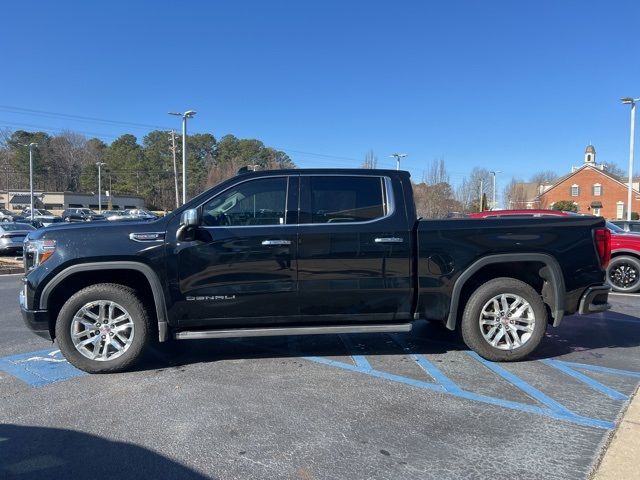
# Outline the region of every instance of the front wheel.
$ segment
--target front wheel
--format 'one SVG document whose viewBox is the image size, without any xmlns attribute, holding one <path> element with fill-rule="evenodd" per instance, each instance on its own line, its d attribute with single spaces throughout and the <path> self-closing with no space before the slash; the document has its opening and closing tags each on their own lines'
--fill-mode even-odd
<svg viewBox="0 0 640 480">
<path fill-rule="evenodd" d="M 505 277 L 491 280 L 485 283 L 472 294 L 465 307 L 461 323 L 461 331 L 463 339 L 470 348 L 486 359 L 493 361 L 513 361 L 523 359 L 537 348 L 543 337 L 547 324 L 547 314 L 545 306 L 539 294 L 529 285 L 519 280 Z"/>
<path fill-rule="evenodd" d="M 619 256 L 611 259 L 607 269 L 607 281 L 615 292 L 632 293 L 640 290 L 640 260 L 631 256 Z"/>
<path fill-rule="evenodd" d="M 88 286 L 74 294 L 63 306 L 59 313 L 55 328 L 56 337 L 61 351 L 65 358 L 76 367 L 90 373 L 111 373 L 125 370 L 140 358 L 149 337 L 149 320 L 146 310 L 133 289 L 122 285 L 105 283 Z"/>
</svg>

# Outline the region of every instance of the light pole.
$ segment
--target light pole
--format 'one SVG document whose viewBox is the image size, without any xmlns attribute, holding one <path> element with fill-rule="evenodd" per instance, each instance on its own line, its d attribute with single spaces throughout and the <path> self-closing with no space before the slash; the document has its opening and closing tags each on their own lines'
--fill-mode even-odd
<svg viewBox="0 0 640 480">
<path fill-rule="evenodd" d="M 400 168 L 400 159 L 408 156 L 408 154 L 399 153 L 395 153 L 391 155 L 390 154 L 390 158 L 395 158 L 396 160 L 396 170 L 399 170 Z"/>
<path fill-rule="evenodd" d="M 178 116 L 182 117 L 182 174 L 183 191 L 182 193 L 183 199 L 183 204 L 186 204 L 187 186 L 186 159 L 187 157 L 186 136 L 187 128 L 187 119 L 195 116 L 196 112 L 191 110 L 189 110 L 183 113 L 173 112 L 167 112 L 171 115 Z"/>
<path fill-rule="evenodd" d="M 32 142 L 28 145 L 29 149 L 29 160 L 30 182 L 30 211 L 31 223 L 34 219 L 34 205 L 33 182 L 33 147 L 37 147 L 39 144 Z"/>
<path fill-rule="evenodd" d="M 627 216 L 627 221 L 631 220 L 632 205 L 633 175 L 634 151 L 634 141 L 635 119 L 635 110 L 636 102 L 640 101 L 640 98 L 625 97 L 621 99 L 622 104 L 631 104 L 630 123 L 630 150 L 629 157 L 628 186 Z"/>
<path fill-rule="evenodd" d="M 99 212 L 97 213 L 102 213 L 101 192 L 101 167 L 106 165 L 106 163 L 102 162 L 96 162 L 96 164 L 98 168 L 98 208 Z"/>
<path fill-rule="evenodd" d="M 496 210 L 496 174 L 501 173 L 503 172 L 499 171 L 491 171 L 489 172 L 493 177 L 493 189 L 492 210 Z"/>
</svg>

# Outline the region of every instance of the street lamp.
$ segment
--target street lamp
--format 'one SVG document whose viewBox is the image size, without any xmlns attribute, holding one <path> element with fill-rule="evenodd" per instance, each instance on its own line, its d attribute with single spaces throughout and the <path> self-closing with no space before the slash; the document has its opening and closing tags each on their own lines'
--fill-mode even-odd
<svg viewBox="0 0 640 480">
<path fill-rule="evenodd" d="M 400 168 L 400 159 L 408 156 L 408 154 L 399 153 L 395 153 L 391 155 L 390 154 L 390 158 L 395 158 L 396 160 L 396 170 L 399 170 Z"/>
<path fill-rule="evenodd" d="M 98 168 L 98 208 L 99 212 L 97 213 L 102 213 L 101 192 L 101 167 L 106 165 L 106 163 L 102 162 L 96 162 L 96 164 Z"/>
<path fill-rule="evenodd" d="M 622 104 L 631 104 L 630 124 L 630 147 L 629 160 L 628 183 L 628 191 L 627 214 L 627 221 L 631 221 L 632 201 L 632 188 L 634 155 L 634 140 L 635 118 L 635 108 L 636 102 L 640 101 L 640 98 L 625 97 L 621 98 Z"/>
<path fill-rule="evenodd" d="M 192 117 L 196 115 L 196 111 L 189 110 L 183 113 L 173 112 L 167 112 L 171 115 L 178 116 L 182 117 L 182 166 L 183 200 L 183 204 L 186 204 L 187 184 L 186 161 L 187 155 L 186 139 L 187 125 L 187 119 Z"/>
<path fill-rule="evenodd" d="M 488 172 L 493 176 L 493 195 L 492 206 L 492 210 L 496 210 L 496 174 L 501 173 L 503 173 L 500 171 L 492 171 Z"/>
<path fill-rule="evenodd" d="M 29 159 L 30 181 L 30 211 L 31 223 L 34 219 L 34 205 L 33 182 L 33 147 L 38 147 L 38 143 L 32 142 L 28 145 L 29 149 Z"/>
</svg>

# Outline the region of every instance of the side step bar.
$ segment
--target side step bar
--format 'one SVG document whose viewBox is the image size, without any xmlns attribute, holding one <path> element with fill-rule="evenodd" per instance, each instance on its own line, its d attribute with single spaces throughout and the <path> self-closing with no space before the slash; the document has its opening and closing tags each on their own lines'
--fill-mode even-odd
<svg viewBox="0 0 640 480">
<path fill-rule="evenodd" d="M 355 333 L 380 333 L 407 332 L 411 331 L 412 323 L 396 324 L 349 325 L 329 326 L 278 327 L 277 327 L 203 330 L 191 331 L 179 331 L 174 334 L 174 338 L 178 340 L 222 338 L 279 336 L 294 335 L 334 334 Z"/>
</svg>

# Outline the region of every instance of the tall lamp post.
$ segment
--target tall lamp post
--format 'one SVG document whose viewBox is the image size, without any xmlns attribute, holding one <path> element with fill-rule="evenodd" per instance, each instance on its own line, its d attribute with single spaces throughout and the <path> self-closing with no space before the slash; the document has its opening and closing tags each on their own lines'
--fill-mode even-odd
<svg viewBox="0 0 640 480">
<path fill-rule="evenodd" d="M 30 182 L 30 211 L 31 223 L 34 219 L 34 205 L 33 182 L 33 147 L 37 147 L 39 144 L 32 142 L 28 145 L 29 149 L 29 160 Z"/>
<path fill-rule="evenodd" d="M 503 172 L 499 171 L 491 171 L 489 172 L 493 177 L 493 181 L 492 210 L 496 210 L 496 174 L 501 173 Z"/>
<path fill-rule="evenodd" d="M 403 158 L 408 156 L 408 154 L 400 153 L 395 153 L 389 156 L 392 158 L 395 158 L 396 160 L 396 170 L 399 170 L 400 168 L 400 160 Z"/>
<path fill-rule="evenodd" d="M 102 213 L 101 191 L 101 167 L 106 165 L 106 163 L 102 162 L 96 162 L 96 164 L 98 168 L 98 208 L 99 212 L 97 213 Z"/>
<path fill-rule="evenodd" d="M 640 101 L 640 98 L 625 97 L 621 99 L 622 104 L 631 104 L 630 125 L 630 147 L 629 160 L 628 183 L 627 219 L 627 221 L 631 221 L 632 204 L 633 176 L 634 148 L 635 113 L 636 102 Z"/>
<path fill-rule="evenodd" d="M 167 112 L 171 115 L 178 116 L 182 117 L 182 184 L 183 190 L 182 194 L 183 200 L 183 204 L 186 204 L 187 186 L 186 159 L 187 157 L 186 136 L 187 128 L 187 119 L 192 117 L 196 115 L 196 111 L 189 110 L 183 113 L 173 112 Z"/>
</svg>

